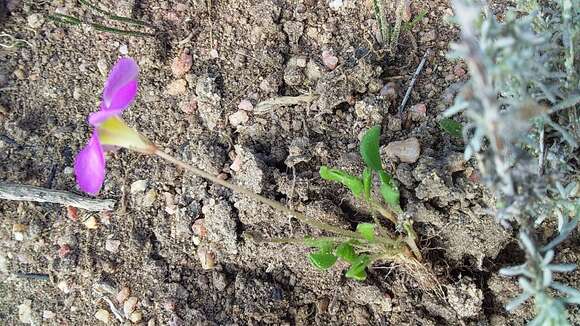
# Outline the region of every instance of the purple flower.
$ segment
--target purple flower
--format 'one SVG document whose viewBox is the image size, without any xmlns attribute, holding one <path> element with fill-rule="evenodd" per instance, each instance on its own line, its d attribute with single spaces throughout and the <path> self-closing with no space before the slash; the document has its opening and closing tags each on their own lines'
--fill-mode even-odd
<svg viewBox="0 0 580 326">
<path fill-rule="evenodd" d="M 133 101 L 137 93 L 139 68 L 134 60 L 130 58 L 122 58 L 115 65 L 109 75 L 105 84 L 100 110 L 89 115 L 88 121 L 95 129 L 87 145 L 76 156 L 74 164 L 74 170 L 77 182 L 81 190 L 95 196 L 102 187 L 105 175 L 105 161 L 103 145 L 109 145 L 127 147 L 135 145 L 135 141 L 143 141 L 139 134 L 127 127 L 119 117 L 122 113 Z"/>
</svg>

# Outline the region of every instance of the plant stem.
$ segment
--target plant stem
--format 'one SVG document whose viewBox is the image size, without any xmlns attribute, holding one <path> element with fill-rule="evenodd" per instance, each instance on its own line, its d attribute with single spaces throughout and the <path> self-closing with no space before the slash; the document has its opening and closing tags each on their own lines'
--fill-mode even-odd
<svg viewBox="0 0 580 326">
<path fill-rule="evenodd" d="M 143 21 L 137 20 L 132 18 L 120 16 L 114 14 L 108 11 L 101 9 L 91 2 L 86 0 L 79 0 L 80 3 L 90 8 L 103 15 L 112 20 L 128 23 L 137 25 L 142 26 L 150 26 L 150 25 Z"/>
<path fill-rule="evenodd" d="M 350 238 L 361 239 L 361 235 L 355 232 L 347 230 L 306 217 L 304 214 L 291 209 L 278 202 L 255 193 L 248 189 L 219 178 L 211 174 L 182 161 L 158 149 L 157 149 L 152 153 L 161 158 L 198 176 L 232 190 L 233 191 L 239 193 L 268 206 L 287 215 L 291 215 L 300 221 L 313 227 L 339 235 Z"/>
</svg>

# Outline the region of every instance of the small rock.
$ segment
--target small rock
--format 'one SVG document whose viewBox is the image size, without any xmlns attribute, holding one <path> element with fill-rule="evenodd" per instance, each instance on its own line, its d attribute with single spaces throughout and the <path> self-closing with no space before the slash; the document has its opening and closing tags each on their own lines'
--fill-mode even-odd
<svg viewBox="0 0 580 326">
<path fill-rule="evenodd" d="M 230 115 L 228 119 L 229 119 L 230 124 L 235 127 L 242 124 L 246 123 L 249 119 L 249 117 L 246 111 L 240 110 Z"/>
<path fill-rule="evenodd" d="M 301 68 L 305 68 L 307 66 L 307 62 L 306 57 L 301 56 L 296 58 L 296 66 Z"/>
<path fill-rule="evenodd" d="M 210 54 L 210 58 L 215 59 L 219 57 L 219 53 L 218 53 L 217 49 L 212 49 L 209 54 Z"/>
<path fill-rule="evenodd" d="M 206 219 L 197 219 L 193 224 L 191 228 L 192 228 L 193 235 L 197 237 L 201 240 L 207 238 L 207 230 L 204 224 L 205 220 Z"/>
<path fill-rule="evenodd" d="M 420 144 L 417 138 L 413 137 L 406 140 L 391 142 L 386 146 L 385 151 L 386 155 L 390 157 L 395 157 L 399 158 L 403 162 L 408 163 L 412 163 L 416 162 L 419 157 L 420 153 Z"/>
<path fill-rule="evenodd" d="M 72 290 L 68 281 L 64 280 L 63 280 L 59 282 L 58 281 L 57 286 L 63 293 L 67 294 L 71 292 Z"/>
<path fill-rule="evenodd" d="M 400 118 L 394 117 L 389 117 L 387 128 L 391 131 L 400 131 L 402 128 L 402 121 Z"/>
<path fill-rule="evenodd" d="M 144 192 L 146 189 L 148 183 L 147 180 L 137 180 L 130 185 L 130 193 L 133 195 L 140 192 Z"/>
<path fill-rule="evenodd" d="M 27 234 L 28 226 L 24 224 L 15 223 L 17 224 L 13 224 L 12 230 L 14 237 L 15 240 L 18 241 L 23 241 L 25 238 L 26 232 Z"/>
<path fill-rule="evenodd" d="M 15 77 L 20 80 L 24 80 L 26 77 L 24 71 L 21 69 L 16 69 L 14 72 Z"/>
<path fill-rule="evenodd" d="M 31 304 L 32 306 L 32 301 L 30 300 L 24 300 L 22 304 L 18 305 L 18 316 L 20 321 L 25 324 L 30 324 L 33 322 L 32 313 L 32 309 Z"/>
<path fill-rule="evenodd" d="M 216 264 L 215 259 L 216 258 L 214 253 L 212 252 L 207 248 L 203 247 L 199 247 L 197 251 L 197 254 L 200 260 L 201 265 L 203 269 L 208 270 L 215 268 Z"/>
<path fill-rule="evenodd" d="M 73 90 L 73 97 L 75 100 L 79 100 L 80 99 L 82 94 L 81 95 L 81 91 L 80 87 L 76 86 L 75 86 Z"/>
<path fill-rule="evenodd" d="M 59 247 L 58 252 L 58 256 L 61 258 L 63 258 L 67 256 L 72 250 L 69 244 L 63 244 Z"/>
<path fill-rule="evenodd" d="M 422 103 L 420 103 L 411 107 L 409 111 L 409 118 L 413 121 L 418 122 L 425 121 L 427 117 L 426 112 L 427 112 L 427 108 L 426 104 Z"/>
<path fill-rule="evenodd" d="M 176 96 L 181 95 L 185 93 L 187 89 L 187 81 L 184 79 L 179 79 L 172 82 L 167 86 L 167 91 L 166 89 L 167 94 L 171 95 L 172 96 Z"/>
<path fill-rule="evenodd" d="M 128 317 L 135 311 L 138 300 L 138 298 L 136 297 L 130 297 L 124 302 L 123 307 L 123 311 L 125 316 Z"/>
<path fill-rule="evenodd" d="M 67 206 L 66 208 L 67 212 L 67 217 L 71 219 L 71 220 L 76 222 L 79 219 L 78 214 L 78 209 L 75 207 L 71 206 Z"/>
<path fill-rule="evenodd" d="M 138 323 L 142 320 L 143 314 L 140 312 L 138 311 L 134 311 L 136 312 L 131 313 L 129 317 L 130 321 L 134 323 Z"/>
<path fill-rule="evenodd" d="M 224 273 L 218 272 L 217 271 L 212 274 L 213 278 L 213 284 L 217 291 L 224 291 L 228 284 L 227 282 L 227 279 Z"/>
<path fill-rule="evenodd" d="M 154 190 L 156 189 L 150 189 L 145 195 L 142 202 L 142 206 L 145 207 L 152 207 L 155 202 L 157 198 L 157 192 Z"/>
<path fill-rule="evenodd" d="M 303 69 L 296 66 L 288 65 L 285 69 L 283 78 L 285 83 L 290 86 L 298 86 L 302 84 L 304 80 L 304 76 Z"/>
<path fill-rule="evenodd" d="M 27 17 L 28 26 L 34 29 L 40 28 L 44 23 L 45 22 L 44 18 L 42 14 L 35 13 Z"/>
<path fill-rule="evenodd" d="M 125 44 L 121 44 L 119 48 L 119 50 L 120 54 L 125 56 L 126 55 L 128 54 L 128 46 Z"/>
<path fill-rule="evenodd" d="M 190 53 L 189 49 L 184 49 L 173 61 L 171 68 L 173 75 L 177 78 L 181 78 L 191 69 L 193 61 L 193 57 Z"/>
<path fill-rule="evenodd" d="M 460 78 L 464 76 L 465 76 L 466 72 L 460 65 L 455 65 L 453 69 L 455 76 L 456 76 Z"/>
<path fill-rule="evenodd" d="M 105 249 L 110 252 L 114 254 L 116 254 L 118 251 L 119 247 L 121 243 L 119 240 L 108 239 L 105 243 Z"/>
<path fill-rule="evenodd" d="M 391 82 L 389 82 L 380 89 L 379 96 L 381 97 L 385 100 L 388 101 L 392 101 L 396 99 L 397 97 L 397 87 L 395 83 Z"/>
<path fill-rule="evenodd" d="M 238 109 L 245 111 L 253 111 L 254 108 L 252 103 L 248 100 L 244 100 L 246 99 L 242 100 L 241 100 L 238 106 Z"/>
<path fill-rule="evenodd" d="M 429 31 L 423 34 L 420 40 L 422 42 L 420 43 L 425 43 L 430 42 L 435 40 L 437 36 L 436 33 L 436 31 L 432 29 L 432 30 Z"/>
<path fill-rule="evenodd" d="M 337 67 L 338 63 L 338 58 L 331 53 L 330 51 L 326 50 L 322 52 L 322 60 L 325 66 L 331 70 L 333 70 Z"/>
<path fill-rule="evenodd" d="M 105 324 L 109 324 L 110 320 L 110 314 L 108 311 L 103 309 L 99 309 L 95 314 L 94 317 Z"/>
<path fill-rule="evenodd" d="M 189 101 L 185 101 L 180 107 L 181 111 L 187 114 L 193 114 L 197 109 L 198 102 L 197 104 L 197 98 L 194 96 L 193 95 Z"/>
<path fill-rule="evenodd" d="M 44 310 L 42 315 L 43 319 L 47 320 L 52 319 L 54 319 L 56 317 L 56 313 L 53 312 L 48 310 Z"/>
<path fill-rule="evenodd" d="M 128 287 L 123 287 L 117 294 L 115 298 L 115 299 L 119 304 L 123 304 L 130 294 L 130 288 Z"/>
<path fill-rule="evenodd" d="M 446 161 L 447 159 L 447 170 L 451 173 L 453 173 L 465 170 L 466 168 L 465 164 L 466 162 L 464 159 L 464 154 L 455 152 L 447 156 Z"/>
<path fill-rule="evenodd" d="M 321 78 L 322 74 L 320 66 L 315 62 L 311 60 L 306 64 L 306 68 L 305 70 L 306 76 L 309 80 L 314 82 Z"/>
<path fill-rule="evenodd" d="M 83 222 L 86 228 L 91 229 L 97 229 L 98 227 L 98 222 L 95 216 L 90 216 L 88 219 Z"/>
</svg>

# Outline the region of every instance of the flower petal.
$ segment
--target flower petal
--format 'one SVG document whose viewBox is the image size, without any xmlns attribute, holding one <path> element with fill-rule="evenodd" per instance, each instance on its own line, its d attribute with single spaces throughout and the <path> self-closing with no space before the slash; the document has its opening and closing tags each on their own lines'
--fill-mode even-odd
<svg viewBox="0 0 580 326">
<path fill-rule="evenodd" d="M 105 160 L 102 148 L 96 132 L 93 132 L 93 134 L 87 145 L 79 152 L 75 159 L 74 166 L 74 170 L 77 183 L 82 191 L 86 192 L 93 195 L 97 194 L 101 188 L 104 181 L 105 173 Z"/>
<path fill-rule="evenodd" d="M 112 69 L 105 84 L 103 95 L 103 104 L 102 109 L 107 110 L 121 110 L 127 107 L 135 98 L 137 91 L 139 69 L 135 61 L 130 58 L 121 58 Z"/>
<path fill-rule="evenodd" d="M 120 117 L 115 116 L 107 119 L 98 125 L 97 130 L 100 143 L 105 146 L 108 145 L 121 147 L 142 152 L 149 153 L 155 149 L 155 148 L 147 139 L 134 129 L 129 127 Z"/>
<path fill-rule="evenodd" d="M 101 110 L 96 112 L 90 113 L 89 116 L 88 120 L 89 124 L 95 127 L 96 127 L 103 122 L 109 118 L 113 116 L 116 116 L 121 115 L 122 111 L 123 113 L 123 108 L 119 109 L 111 110 L 113 109 L 106 109 L 102 104 L 101 106 Z"/>
</svg>

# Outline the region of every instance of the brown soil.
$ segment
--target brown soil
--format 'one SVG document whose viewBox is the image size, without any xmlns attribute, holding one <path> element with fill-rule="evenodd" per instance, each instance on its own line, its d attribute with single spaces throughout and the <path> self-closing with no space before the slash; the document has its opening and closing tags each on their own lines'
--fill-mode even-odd
<svg viewBox="0 0 580 326">
<path fill-rule="evenodd" d="M 69 219 L 65 208 L 51 204 L 1 201 L 0 211 L 0 324 L 19 325 L 19 306 L 31 299 L 33 325 L 98 325 L 94 315 L 100 309 L 111 311 L 103 296 L 113 300 L 118 290 L 128 286 L 146 325 L 307 324 L 332 325 L 520 325 L 532 315 L 530 304 L 509 315 L 502 306 L 519 292 L 516 281 L 498 276 L 498 268 L 524 259 L 511 234 L 498 226 L 493 217 L 493 198 L 479 182 L 477 171 L 461 160 L 462 144 L 437 128 L 436 117 L 449 105 L 467 67 L 444 57 L 457 32 L 445 19 L 453 13 L 447 1 L 427 1 L 411 5 L 412 16 L 425 9 L 429 14 L 412 29 L 403 33 L 395 56 L 384 52 L 375 40 L 377 24 L 367 1 L 346 1 L 341 10 L 332 10 L 325 1 L 302 0 L 226 1 L 99 1 L 99 6 L 152 23 L 156 28 L 156 37 L 122 36 L 88 28 L 56 24 L 45 17 L 55 11 L 99 20 L 75 1 L 7 1 L 9 15 L 0 18 L 0 30 L 25 41 L 13 48 L 0 49 L 0 180 L 78 192 L 72 171 L 73 158 L 90 135 L 86 116 L 97 109 L 104 78 L 125 47 L 141 68 L 139 97 L 123 117 L 166 151 L 214 174 L 225 173 L 235 182 L 322 220 L 347 227 L 371 218 L 342 187 L 321 180 L 316 173 L 321 164 L 358 172 L 363 168 L 357 150 L 359 135 L 377 122 L 384 125 L 382 145 L 416 136 L 422 148 L 416 163 L 404 163 L 382 156 L 402 187 L 403 208 L 413 217 L 427 265 L 434 271 L 445 292 L 444 298 L 423 288 L 406 272 L 387 262 L 372 269 L 366 282 L 346 280 L 342 264 L 324 272 L 316 270 L 306 260 L 307 249 L 299 246 L 255 242 L 243 235 L 252 232 L 268 237 L 304 236 L 318 232 L 247 198 L 206 182 L 152 157 L 122 150 L 108 155 L 106 183 L 98 198 L 116 198 L 119 208 L 110 214 L 79 211 L 80 222 Z M 245 98 L 254 104 L 276 96 L 293 96 L 315 92 L 322 97 L 316 102 L 247 113 L 250 119 L 234 128 L 228 118 Z M 405 110 L 423 102 L 428 111 L 401 121 L 395 114 L 414 71 L 426 50 L 431 53 Z M 171 64 L 186 48 L 193 57 L 193 67 L 181 78 L 172 75 Z M 218 267 L 204 271 L 198 256 L 200 247 L 213 253 Z M 191 227 L 200 218 L 207 229 L 208 237 L 197 246 Z M 334 72 L 324 66 L 321 53 L 329 49 L 340 61 Z M 48 274 L 49 280 L 17 278 L 18 272 Z M 27 225 L 23 241 L 17 241 L 12 230 L 15 224 Z M 381 87 L 393 81 L 395 94 L 380 96 Z M 98 228 L 89 230 L 81 221 L 95 216 Z M 121 244 L 115 253 L 105 248 L 116 240 Z M 574 262 L 578 251 L 567 253 L 562 259 Z M 52 319 L 42 319 L 47 310 L 56 314 Z M 179 90 L 175 83 L 179 78 L 186 87 Z M 144 179 L 140 190 L 133 183 Z M 61 255 L 67 244 L 71 252 Z M 230 168 L 235 159 L 240 168 Z"/>
</svg>

